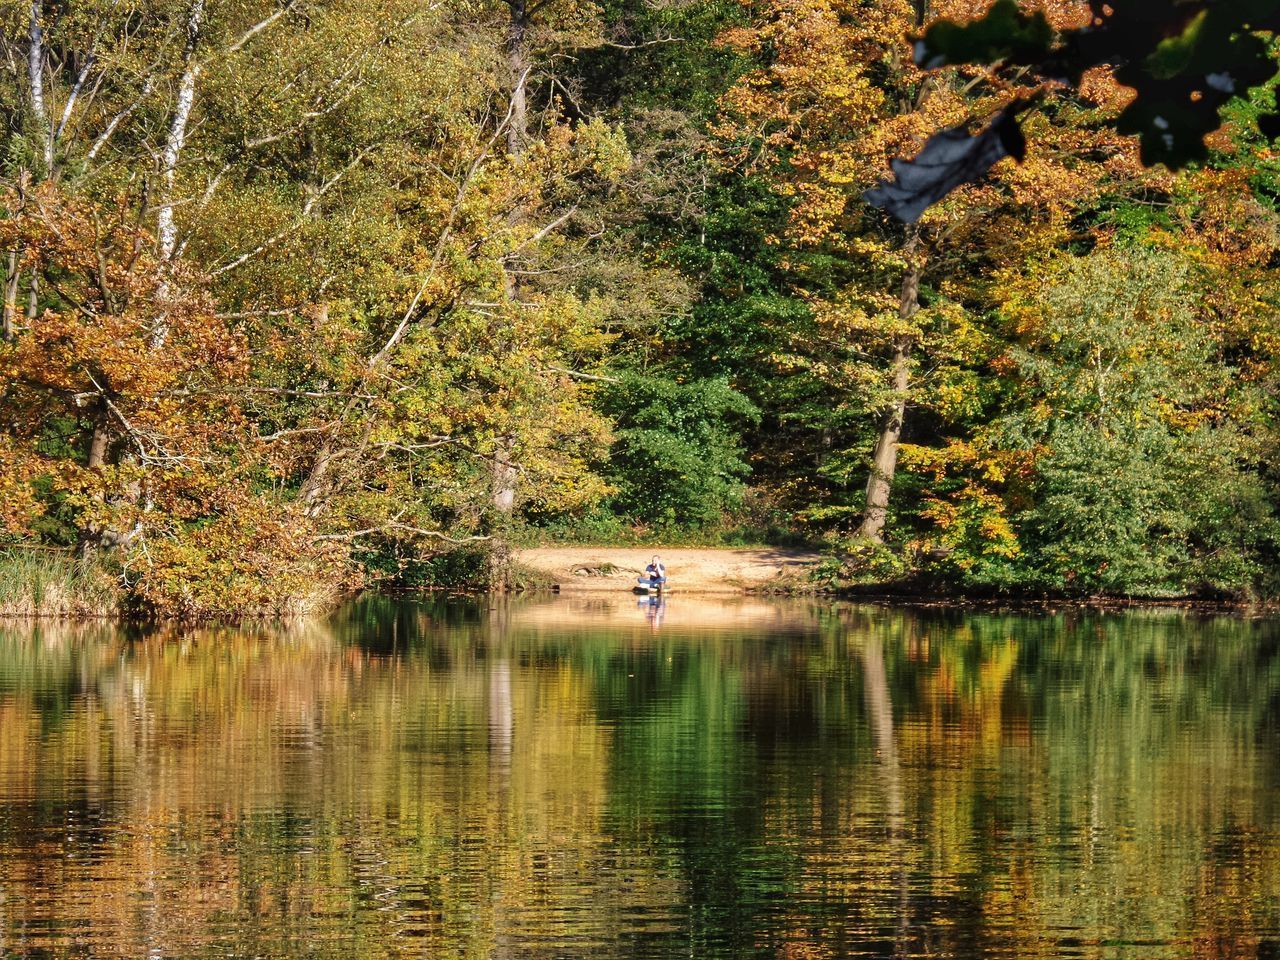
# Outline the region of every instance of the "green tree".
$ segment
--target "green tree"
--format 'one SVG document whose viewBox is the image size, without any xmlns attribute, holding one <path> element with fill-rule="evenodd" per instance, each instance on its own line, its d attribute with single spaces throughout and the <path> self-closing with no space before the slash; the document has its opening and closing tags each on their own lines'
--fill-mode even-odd
<svg viewBox="0 0 1280 960">
<path fill-rule="evenodd" d="M 1260 550 L 1273 549 L 1277 530 L 1268 492 L 1257 471 L 1262 450 L 1247 431 L 1249 412 L 1258 401 L 1210 334 L 1201 272 L 1191 260 L 1172 252 L 1129 246 L 1062 261 L 1032 281 L 1043 286 L 1028 303 L 1008 306 L 1034 327 L 1025 345 L 1014 353 L 1022 383 L 1021 410 L 998 427 L 1036 458 L 1034 473 L 1025 493 L 1030 505 L 1014 517 L 1032 574 L 1051 588 L 1090 592 L 1176 594 L 1202 583 L 1218 588 L 1257 582 L 1262 571 Z"/>
<path fill-rule="evenodd" d="M 609 387 L 602 396 L 602 407 L 618 425 L 606 475 L 615 487 L 614 506 L 628 517 L 660 527 L 697 527 L 707 525 L 740 504 L 749 467 L 744 461 L 736 421 L 750 421 L 759 416 L 755 407 L 723 380 L 701 379 L 684 385 L 668 378 L 630 374 Z"/>
</svg>

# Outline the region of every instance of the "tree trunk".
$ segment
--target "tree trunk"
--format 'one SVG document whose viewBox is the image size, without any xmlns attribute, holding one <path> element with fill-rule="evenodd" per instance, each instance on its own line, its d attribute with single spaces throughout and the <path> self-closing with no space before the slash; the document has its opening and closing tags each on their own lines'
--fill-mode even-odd
<svg viewBox="0 0 1280 960">
<path fill-rule="evenodd" d="M 28 50 L 28 79 L 30 90 L 32 113 L 43 125 L 47 117 L 44 96 L 44 57 L 42 15 L 42 0 L 32 0 L 29 13 Z"/>
<path fill-rule="evenodd" d="M 94 422 L 94 428 L 90 443 L 87 459 L 87 467 L 91 470 L 98 470 L 106 465 L 110 439 L 107 417 L 105 412 L 100 412 Z"/>
<path fill-rule="evenodd" d="M 39 275 L 38 268 L 32 267 L 31 276 L 27 305 L 27 319 L 29 324 L 37 318 L 39 307 L 38 299 L 39 293 Z"/>
<path fill-rule="evenodd" d="M 303 504 L 307 517 L 314 519 L 324 512 L 332 489 L 331 473 L 337 456 L 334 446 L 327 438 L 320 448 L 299 494 L 299 498 Z"/>
<path fill-rule="evenodd" d="M 16 333 L 17 299 L 20 273 L 19 254 L 18 250 L 10 250 L 7 255 L 2 328 L 3 337 L 6 341 L 15 339 Z"/>
<path fill-rule="evenodd" d="M 858 536 L 878 543 L 882 541 L 896 468 L 910 385 L 910 354 L 912 343 L 910 336 L 903 334 L 895 338 L 893 347 L 892 374 L 893 399 L 884 413 L 880 432 L 874 449 L 866 493 L 866 504 Z M 900 298 L 900 318 L 907 322 L 919 312 L 920 266 L 914 255 L 918 239 L 913 237 L 906 247 L 911 263 L 904 278 Z"/>
<path fill-rule="evenodd" d="M 186 45 L 184 52 L 183 67 L 172 119 L 162 155 L 161 166 L 161 197 L 157 217 L 157 235 L 158 251 L 163 277 L 157 292 L 162 307 L 150 337 L 153 348 L 163 346 L 169 331 L 167 308 L 164 303 L 168 296 L 167 266 L 173 259 L 177 245 L 177 233 L 174 215 L 174 194 L 177 169 L 186 138 L 188 125 L 195 99 L 196 83 L 200 69 L 196 54 L 201 34 L 205 0 L 193 0 L 188 12 Z"/>
<path fill-rule="evenodd" d="M 108 411 L 104 400 L 99 400 L 94 409 L 93 426 L 86 458 L 86 467 L 92 471 L 98 471 L 107 465 L 111 439 Z M 88 525 L 80 529 L 78 535 L 78 550 L 81 556 L 86 558 L 111 545 L 118 545 L 122 539 L 117 532 L 94 525 Z M 93 494 L 94 499 L 101 504 L 104 499 L 103 493 L 99 491 Z"/>
<path fill-rule="evenodd" d="M 509 0 L 510 14 L 506 49 L 510 76 L 510 116 L 507 134 L 508 153 L 512 156 L 519 156 L 527 146 L 528 134 L 527 82 L 530 67 L 530 58 L 528 46 L 528 32 L 530 25 L 530 16 L 526 0 Z"/>
<path fill-rule="evenodd" d="M 527 0 L 508 0 L 510 11 L 506 51 L 510 76 L 510 113 L 507 132 L 507 149 L 510 157 L 519 157 L 525 149 L 528 141 L 527 81 L 530 67 L 528 43 L 530 16 Z M 508 573 L 508 551 L 504 540 L 505 528 L 514 509 L 518 471 L 515 461 L 515 438 L 509 435 L 496 439 L 491 470 L 490 504 L 497 521 L 491 533 L 496 537 L 491 549 L 490 585 L 497 587 L 505 585 Z M 504 277 L 505 297 L 511 303 L 518 301 L 518 281 L 509 270 Z"/>
<path fill-rule="evenodd" d="M 517 488 L 518 469 L 513 461 L 515 456 L 514 438 L 509 435 L 497 439 L 491 470 L 491 518 L 487 528 L 491 539 L 488 552 L 489 570 L 489 587 L 494 590 L 502 590 L 510 586 L 511 576 L 511 555 L 509 535 Z"/>
<path fill-rule="evenodd" d="M 859 531 L 859 537 L 882 544 L 895 473 L 910 384 L 910 355 L 913 339 L 908 335 L 901 334 L 894 339 L 891 371 L 893 399 L 883 414 L 880 431 L 873 453 L 871 467 L 866 489 L 865 509 Z M 903 247 L 909 264 L 902 284 L 899 311 L 900 319 L 910 321 L 919 312 L 920 263 L 916 256 L 920 235 L 918 228 L 912 231 Z M 920 113 L 932 93 L 933 78 L 926 76 L 911 96 L 904 93 L 900 106 L 903 115 Z M 932 13 L 931 0 L 913 0 L 917 28 L 924 27 Z"/>
<path fill-rule="evenodd" d="M 509 433 L 495 440 L 490 472 L 489 507 L 486 525 L 490 540 L 488 548 L 488 577 L 490 590 L 502 590 L 510 585 L 511 565 L 509 535 L 516 497 L 519 471 L 516 461 L 516 438 Z M 518 158 L 527 148 L 529 138 L 528 121 L 527 85 L 530 70 L 529 31 L 532 21 L 528 0 L 506 0 L 511 9 L 505 49 L 510 79 L 506 145 L 509 158 Z M 504 260 L 504 297 L 513 309 L 519 309 L 519 282 Z M 511 222 L 520 222 L 524 212 L 518 208 L 512 211 Z"/>
<path fill-rule="evenodd" d="M 32 113 L 39 127 L 42 143 L 42 151 L 46 177 L 52 176 L 53 166 L 53 130 L 46 105 L 44 93 L 45 52 L 42 21 L 43 15 L 42 0 L 32 0 L 30 6 L 28 40 L 28 80 L 30 91 Z"/>
<path fill-rule="evenodd" d="M 174 189 L 177 168 L 185 141 L 187 129 L 195 98 L 195 89 L 200 67 L 195 56 L 201 33 L 204 8 L 203 0 L 192 0 L 188 15 L 187 34 L 183 66 L 174 111 L 162 156 L 162 197 L 158 212 L 158 240 L 160 259 L 166 262 L 172 259 L 176 245 L 176 226 L 174 218 Z"/>
<path fill-rule="evenodd" d="M 492 478 L 491 497 L 492 506 L 501 514 L 508 515 L 512 513 L 515 499 L 517 476 L 517 468 L 513 462 L 514 454 L 514 437 L 505 436 L 497 440 L 491 474 Z"/>
</svg>

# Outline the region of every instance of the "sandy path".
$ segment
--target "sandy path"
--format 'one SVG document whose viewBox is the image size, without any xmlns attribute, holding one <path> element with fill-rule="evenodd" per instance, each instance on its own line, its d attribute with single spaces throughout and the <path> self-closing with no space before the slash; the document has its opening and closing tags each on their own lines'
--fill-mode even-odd
<svg viewBox="0 0 1280 960">
<path fill-rule="evenodd" d="M 667 567 L 672 592 L 719 593 L 738 593 L 763 586 L 780 577 L 803 577 L 822 557 L 814 552 L 781 548 L 719 549 L 713 548 L 641 548 L 577 546 L 531 548 L 518 551 L 516 557 L 519 563 L 550 576 L 564 592 L 630 590 L 654 554 L 661 556 Z"/>
</svg>

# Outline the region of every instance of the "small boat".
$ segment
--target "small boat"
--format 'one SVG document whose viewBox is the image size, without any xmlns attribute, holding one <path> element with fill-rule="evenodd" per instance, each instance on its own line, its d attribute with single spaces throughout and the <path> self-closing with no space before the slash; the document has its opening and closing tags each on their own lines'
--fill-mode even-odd
<svg viewBox="0 0 1280 960">
<path fill-rule="evenodd" d="M 668 591 L 668 588 L 665 580 L 656 580 L 645 577 L 639 577 L 636 586 L 633 588 L 633 592 L 639 595 L 661 595 Z"/>
</svg>

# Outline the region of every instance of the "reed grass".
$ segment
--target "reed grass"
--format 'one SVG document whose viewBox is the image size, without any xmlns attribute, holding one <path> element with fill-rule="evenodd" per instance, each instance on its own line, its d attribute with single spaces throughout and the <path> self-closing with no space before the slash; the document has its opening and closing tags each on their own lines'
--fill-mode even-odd
<svg viewBox="0 0 1280 960">
<path fill-rule="evenodd" d="M 0 548 L 0 617 L 21 618 L 54 617 L 109 617 L 119 615 L 122 595 L 116 580 L 95 561 L 78 557 L 68 551 L 38 550 L 23 548 Z"/>
</svg>

